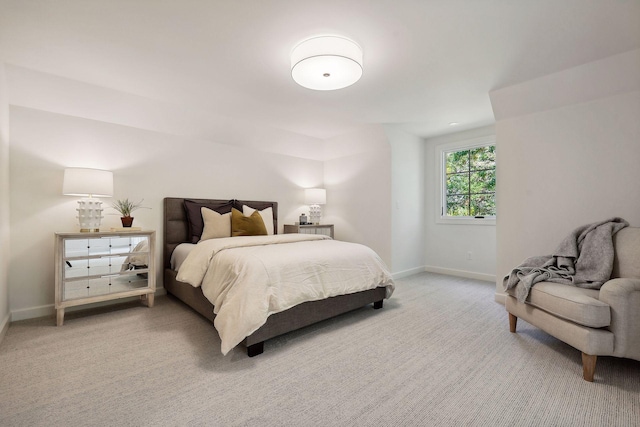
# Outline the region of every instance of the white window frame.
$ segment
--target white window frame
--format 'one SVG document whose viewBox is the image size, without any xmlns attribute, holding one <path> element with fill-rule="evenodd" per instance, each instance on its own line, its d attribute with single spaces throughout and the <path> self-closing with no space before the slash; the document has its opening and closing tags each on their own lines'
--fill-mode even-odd
<svg viewBox="0 0 640 427">
<path fill-rule="evenodd" d="M 487 216 L 483 218 L 477 218 L 468 216 L 464 217 L 455 217 L 447 216 L 444 207 L 446 204 L 446 153 L 458 151 L 462 151 L 491 145 L 495 146 L 496 140 L 495 135 L 491 135 L 472 139 L 448 143 L 436 146 L 435 151 L 436 170 L 439 178 L 435 181 L 439 183 L 439 189 L 436 193 L 436 223 L 445 224 L 470 225 L 496 225 L 496 216 Z"/>
</svg>

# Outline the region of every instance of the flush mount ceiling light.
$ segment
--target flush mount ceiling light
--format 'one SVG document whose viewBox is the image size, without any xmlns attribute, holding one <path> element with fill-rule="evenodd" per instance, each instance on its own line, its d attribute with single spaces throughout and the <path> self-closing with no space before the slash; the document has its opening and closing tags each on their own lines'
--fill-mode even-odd
<svg viewBox="0 0 640 427">
<path fill-rule="evenodd" d="M 294 81 L 304 87 L 315 90 L 334 90 L 344 88 L 353 84 L 359 80 L 363 72 L 363 56 L 362 49 L 352 40 L 337 36 L 319 36 L 301 42 L 294 48 L 291 54 L 291 71 Z"/>
</svg>

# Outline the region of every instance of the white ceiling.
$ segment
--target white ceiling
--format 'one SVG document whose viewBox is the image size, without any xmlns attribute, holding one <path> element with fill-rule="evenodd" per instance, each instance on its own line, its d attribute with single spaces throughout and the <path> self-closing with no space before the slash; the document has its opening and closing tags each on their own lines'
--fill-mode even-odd
<svg viewBox="0 0 640 427">
<path fill-rule="evenodd" d="M 494 121 L 488 91 L 640 47 L 640 0 L 211 0 L 28 0 L 0 0 L 0 55 L 4 62 L 178 105 L 185 109 L 201 110 L 325 139 L 369 123 L 393 124 L 425 138 L 490 124 Z M 290 77 L 289 51 L 301 40 L 317 34 L 339 34 L 357 41 L 364 48 L 364 75 L 356 85 L 338 91 L 316 92 L 297 86 Z"/>
</svg>

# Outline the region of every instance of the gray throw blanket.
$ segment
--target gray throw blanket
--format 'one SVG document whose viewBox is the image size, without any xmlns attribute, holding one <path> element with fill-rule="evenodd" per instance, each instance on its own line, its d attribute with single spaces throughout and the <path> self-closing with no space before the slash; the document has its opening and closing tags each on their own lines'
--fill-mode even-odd
<svg viewBox="0 0 640 427">
<path fill-rule="evenodd" d="M 600 289 L 604 282 L 609 280 L 613 269 L 614 251 L 612 237 L 615 233 L 628 225 L 627 221 L 621 218 L 612 218 L 607 220 L 586 225 L 577 228 L 564 239 L 552 255 L 531 257 L 527 259 L 503 279 L 503 286 L 506 291 L 516 287 L 515 291 L 518 301 L 525 302 L 533 285 L 542 281 L 552 282 L 593 289 Z"/>
</svg>

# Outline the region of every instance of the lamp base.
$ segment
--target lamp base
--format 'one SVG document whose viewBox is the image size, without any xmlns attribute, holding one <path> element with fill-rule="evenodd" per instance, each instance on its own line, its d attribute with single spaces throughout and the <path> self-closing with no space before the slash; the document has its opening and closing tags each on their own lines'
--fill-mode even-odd
<svg viewBox="0 0 640 427">
<path fill-rule="evenodd" d="M 310 214 L 309 213 L 310 223 L 314 225 L 319 225 L 322 214 L 320 205 L 316 204 L 309 206 Z"/>
<path fill-rule="evenodd" d="M 100 200 L 93 198 L 85 198 L 78 200 L 77 216 L 81 232 L 95 232 L 99 231 L 102 215 L 102 203 Z"/>
</svg>

